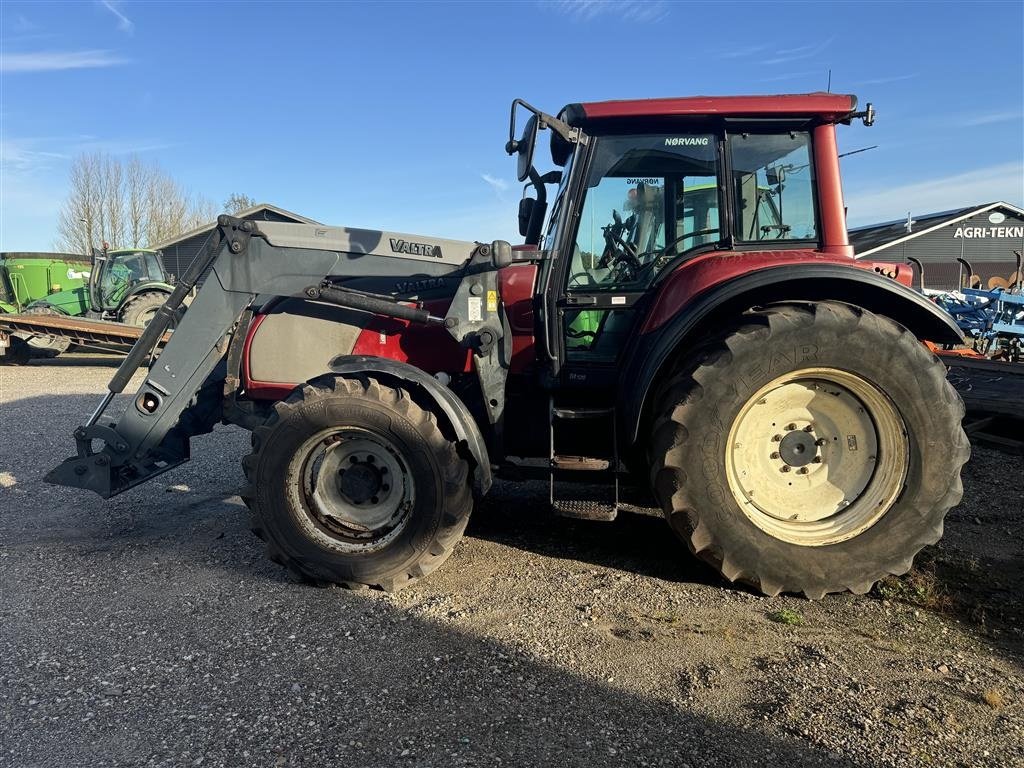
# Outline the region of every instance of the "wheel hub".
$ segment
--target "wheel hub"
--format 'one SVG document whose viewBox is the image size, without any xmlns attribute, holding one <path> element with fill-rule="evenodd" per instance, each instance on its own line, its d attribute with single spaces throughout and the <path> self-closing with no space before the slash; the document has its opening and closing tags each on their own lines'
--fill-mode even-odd
<svg viewBox="0 0 1024 768">
<path fill-rule="evenodd" d="M 814 437 L 812 432 L 796 429 L 787 433 L 780 442 L 779 451 L 780 457 L 785 464 L 791 467 L 802 467 L 812 462 L 818 455 Z"/>
<path fill-rule="evenodd" d="M 391 490 L 383 480 L 384 474 L 375 465 L 374 457 L 370 454 L 365 461 L 360 461 L 355 455 L 350 458 L 351 466 L 338 469 L 338 477 L 339 489 L 343 496 L 353 503 L 358 504 L 369 502 L 377 503 L 380 493 Z"/>
</svg>

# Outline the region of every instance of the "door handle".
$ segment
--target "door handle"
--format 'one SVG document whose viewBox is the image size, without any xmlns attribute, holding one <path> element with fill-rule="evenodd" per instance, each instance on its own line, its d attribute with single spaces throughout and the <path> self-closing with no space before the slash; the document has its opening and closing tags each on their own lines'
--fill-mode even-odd
<svg viewBox="0 0 1024 768">
<path fill-rule="evenodd" d="M 593 296 L 588 296 L 568 295 L 564 297 L 563 303 L 567 306 L 593 306 L 597 304 L 597 297 Z"/>
</svg>

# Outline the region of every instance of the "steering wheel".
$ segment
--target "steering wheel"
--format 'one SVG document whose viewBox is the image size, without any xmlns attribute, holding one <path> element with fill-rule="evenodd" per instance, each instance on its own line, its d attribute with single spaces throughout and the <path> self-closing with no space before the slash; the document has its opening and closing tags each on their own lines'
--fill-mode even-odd
<svg viewBox="0 0 1024 768">
<path fill-rule="evenodd" d="M 648 261 L 655 261 L 658 256 L 663 256 L 667 253 L 669 249 L 678 245 L 688 238 L 701 238 L 707 234 L 714 234 L 718 231 L 717 227 L 713 229 L 697 229 L 691 232 L 685 232 L 674 240 L 668 242 L 665 246 L 654 251 L 647 251 L 637 255 L 637 259 L 644 259 Z M 655 258 L 646 258 L 651 256 Z"/>
</svg>

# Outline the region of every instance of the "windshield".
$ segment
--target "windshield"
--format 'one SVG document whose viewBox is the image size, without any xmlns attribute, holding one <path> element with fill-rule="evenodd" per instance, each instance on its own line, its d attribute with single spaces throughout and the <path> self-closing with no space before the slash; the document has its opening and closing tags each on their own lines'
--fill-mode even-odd
<svg viewBox="0 0 1024 768">
<path fill-rule="evenodd" d="M 588 176 L 586 195 L 576 236 L 568 287 L 592 290 L 643 290 L 675 255 L 720 240 L 716 137 L 709 134 L 686 134 L 675 133 L 634 136 L 599 137 Z"/>
</svg>

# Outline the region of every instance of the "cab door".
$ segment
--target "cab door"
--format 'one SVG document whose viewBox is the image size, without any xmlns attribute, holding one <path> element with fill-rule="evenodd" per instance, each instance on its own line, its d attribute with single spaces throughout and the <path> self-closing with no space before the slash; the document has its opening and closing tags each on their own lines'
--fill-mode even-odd
<svg viewBox="0 0 1024 768">
<path fill-rule="evenodd" d="M 718 222 L 722 191 L 718 175 L 719 135 L 709 132 L 596 137 L 587 167 L 577 198 L 577 215 L 560 246 L 559 287 L 555 303 L 558 328 L 558 366 L 563 384 L 570 386 L 601 386 L 614 384 L 620 373 L 616 365 L 647 304 L 646 300 L 663 270 L 682 255 L 717 245 L 723 236 Z"/>
</svg>

